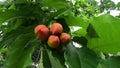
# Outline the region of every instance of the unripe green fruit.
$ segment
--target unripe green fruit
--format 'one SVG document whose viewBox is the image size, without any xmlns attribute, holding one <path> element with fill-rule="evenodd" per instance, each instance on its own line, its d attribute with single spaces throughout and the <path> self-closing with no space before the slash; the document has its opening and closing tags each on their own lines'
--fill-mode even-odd
<svg viewBox="0 0 120 68">
<path fill-rule="evenodd" d="M 50 29 L 50 33 L 54 35 L 60 35 L 62 33 L 63 29 L 62 25 L 59 23 L 56 23 L 52 24 L 52 25 Z"/>
<path fill-rule="evenodd" d="M 66 43 L 70 42 L 71 38 L 69 34 L 67 33 L 61 33 L 60 38 L 60 40 L 62 44 L 66 44 Z"/>
<path fill-rule="evenodd" d="M 51 37 L 50 35 L 47 42 L 49 47 L 52 48 L 57 48 L 59 46 L 60 42 L 59 37 L 55 35 L 51 35 Z"/>
<path fill-rule="evenodd" d="M 40 39 L 43 41 L 47 40 L 49 36 L 49 29 L 44 25 L 37 25 L 34 30 L 34 34 L 35 33 L 38 38 L 39 36 L 39 40 Z"/>
</svg>

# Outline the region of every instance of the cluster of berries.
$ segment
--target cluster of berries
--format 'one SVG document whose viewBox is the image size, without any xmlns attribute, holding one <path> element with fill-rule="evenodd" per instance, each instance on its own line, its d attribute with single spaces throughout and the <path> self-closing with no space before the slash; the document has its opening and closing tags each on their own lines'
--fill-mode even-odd
<svg viewBox="0 0 120 68">
<path fill-rule="evenodd" d="M 59 44 L 67 44 L 71 39 L 70 35 L 67 33 L 63 32 L 63 26 L 59 23 L 53 23 L 49 29 L 46 25 L 41 24 L 36 26 L 34 30 L 35 33 L 38 38 L 43 41 L 47 41 L 49 47 L 52 48 L 57 48 L 61 45 Z"/>
</svg>

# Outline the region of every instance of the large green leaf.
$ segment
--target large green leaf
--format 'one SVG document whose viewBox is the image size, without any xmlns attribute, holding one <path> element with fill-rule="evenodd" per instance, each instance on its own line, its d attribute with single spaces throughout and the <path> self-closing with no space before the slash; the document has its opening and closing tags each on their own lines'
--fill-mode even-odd
<svg viewBox="0 0 120 68">
<path fill-rule="evenodd" d="M 120 26 L 119 28 L 120 23 L 120 19 L 117 18 L 106 14 L 107 15 L 104 15 L 94 18 L 91 24 L 92 24 L 93 27 L 97 34 L 98 34 L 99 38 L 88 38 L 88 47 L 96 51 L 101 51 L 107 53 L 115 53 L 120 51 L 120 40 L 119 42 L 120 36 Z"/>
<path fill-rule="evenodd" d="M 67 45 L 66 48 L 64 55 L 66 64 L 71 68 L 81 68 L 81 61 L 80 63 L 81 60 L 79 56 L 79 53 L 78 53 L 76 48 L 71 44 L 71 43 Z"/>
<path fill-rule="evenodd" d="M 32 53 L 34 49 L 33 49 L 35 45 L 34 45 L 32 40 L 33 38 L 33 34 L 27 33 L 29 34 L 24 34 L 17 37 L 15 41 L 14 40 L 11 46 L 9 46 L 7 54 L 6 61 L 4 65 L 4 68 L 26 68 L 26 66 L 31 64 L 32 63 L 31 58 Z"/>
<path fill-rule="evenodd" d="M 120 56 L 115 56 L 117 57 L 114 56 L 112 57 L 110 57 L 105 60 L 104 60 L 99 64 L 97 68 L 120 68 L 120 62 L 119 64 L 120 58 Z"/>
<path fill-rule="evenodd" d="M 96 68 L 100 60 L 101 59 L 97 56 L 98 55 L 89 49 L 85 47 L 81 48 L 75 48 L 72 44 L 68 44 L 66 49 L 65 52 L 65 58 L 66 62 L 70 68 Z"/>
<path fill-rule="evenodd" d="M 63 62 L 65 62 L 63 54 L 58 53 L 60 52 L 47 50 L 48 55 L 52 66 L 52 68 L 59 68 L 57 67 L 62 68 L 66 68 L 65 65 L 65 63 Z"/>
<path fill-rule="evenodd" d="M 96 68 L 100 61 L 101 60 L 100 57 L 98 57 L 96 53 L 93 51 L 85 47 L 82 48 L 78 50 L 79 52 L 80 57 L 81 61 L 81 68 Z"/>
</svg>

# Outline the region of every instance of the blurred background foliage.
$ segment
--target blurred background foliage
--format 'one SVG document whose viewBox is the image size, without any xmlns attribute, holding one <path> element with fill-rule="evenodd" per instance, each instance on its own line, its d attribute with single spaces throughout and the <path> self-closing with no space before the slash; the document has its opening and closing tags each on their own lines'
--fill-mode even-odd
<svg viewBox="0 0 120 68">
<path fill-rule="evenodd" d="M 119 56 L 120 48 L 119 50 L 120 44 L 119 39 L 120 29 L 119 24 L 120 26 L 120 21 L 119 19 L 120 15 L 114 17 L 110 15 L 111 10 L 115 10 L 119 11 L 120 9 L 120 2 L 116 4 L 113 1 L 109 0 L 100 0 L 100 3 L 95 0 L 56 0 L 58 1 L 52 0 L 3 0 L 5 1 L 0 1 L 0 67 L 5 68 L 58 68 L 56 67 L 63 68 L 120 68 L 119 62 L 120 58 Z M 64 31 L 70 34 L 71 34 L 72 39 L 70 43 L 63 47 L 62 51 L 61 52 L 57 52 L 54 50 L 52 50 L 48 47 L 47 46 L 46 42 L 43 42 L 37 38 L 34 34 L 34 27 L 39 24 L 44 24 L 48 26 L 49 27 L 54 22 L 59 22 L 63 25 Z"/>
</svg>

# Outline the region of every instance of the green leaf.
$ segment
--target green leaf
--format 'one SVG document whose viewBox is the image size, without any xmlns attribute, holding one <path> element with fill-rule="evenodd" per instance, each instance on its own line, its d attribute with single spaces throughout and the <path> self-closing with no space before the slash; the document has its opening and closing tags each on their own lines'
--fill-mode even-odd
<svg viewBox="0 0 120 68">
<path fill-rule="evenodd" d="M 87 43 L 88 41 L 85 37 L 81 36 L 82 37 L 75 36 L 74 38 L 73 36 L 73 41 L 85 47 L 87 46 Z"/>
<path fill-rule="evenodd" d="M 91 24 L 90 23 L 87 29 L 87 33 L 89 37 L 94 38 L 98 38 L 99 37 L 95 30 Z"/>
<path fill-rule="evenodd" d="M 52 67 L 48 54 L 46 50 L 44 50 L 43 53 L 43 64 L 44 68 L 52 68 Z"/>
<path fill-rule="evenodd" d="M 66 64 L 71 68 L 81 68 L 81 61 L 80 63 L 81 60 L 79 56 L 79 53 L 78 53 L 76 48 L 70 43 L 66 46 L 66 49 L 64 55 Z"/>
<path fill-rule="evenodd" d="M 118 9 L 119 11 L 120 9 L 120 2 L 118 2 L 116 6 Z"/>
<path fill-rule="evenodd" d="M 72 68 L 96 68 L 98 64 L 100 59 L 97 55 L 97 54 L 92 51 L 89 49 L 85 47 L 79 48 L 75 48 L 72 44 L 68 44 L 65 51 L 65 60 L 69 67 Z"/>
<path fill-rule="evenodd" d="M 92 24 L 93 27 L 97 34 L 98 34 L 99 38 L 88 38 L 88 46 L 89 48 L 94 50 L 97 51 L 101 51 L 105 53 L 115 53 L 120 51 L 120 41 L 119 43 L 120 35 L 120 26 L 119 28 L 120 23 L 120 19 L 117 18 L 106 14 L 107 15 L 104 15 L 94 18 L 91 24 Z"/>
<path fill-rule="evenodd" d="M 23 18 L 28 15 L 26 13 L 26 15 L 22 12 L 20 11 L 14 10 L 10 9 L 12 10 L 4 10 L 4 12 L 2 11 L 0 11 L 0 28 L 2 24 L 3 23 L 7 21 L 13 20 L 14 19 Z M 8 23 L 9 23 L 9 22 L 8 21 Z"/>
<path fill-rule="evenodd" d="M 59 17 L 59 16 L 63 14 L 61 13 L 63 13 L 67 10 L 64 8 L 62 9 L 57 10 L 57 12 L 51 12 L 50 15 L 50 19 L 57 17 Z"/>
<path fill-rule="evenodd" d="M 28 3 L 24 5 L 15 5 L 18 6 L 16 11 L 16 9 L 2 10 L 0 11 L 0 28 L 3 22 L 9 21 L 15 19 L 23 18 L 23 19 L 39 19 L 39 20 L 42 19 L 44 14 L 43 14 L 43 11 L 41 10 L 41 7 L 38 4 L 31 4 L 30 6 Z M 29 12 L 26 12 L 26 11 L 29 11 Z M 39 18 L 41 18 L 39 19 Z M 32 9 L 31 8 L 32 8 Z M 9 23 L 9 22 L 8 23 Z"/>
<path fill-rule="evenodd" d="M 6 34 L 11 33 L 12 35 L 12 29 L 13 31 L 17 29 L 19 28 L 17 27 L 20 27 L 23 22 L 23 20 L 22 19 L 19 19 L 15 20 L 9 21 L 9 24 L 1 26 L 3 33 L 2 32 L 3 36 L 3 38 Z M 8 23 L 7 21 L 6 23 Z M 13 32 L 13 34 L 14 34 L 14 33 Z"/>
<path fill-rule="evenodd" d="M 81 60 L 81 68 L 96 68 L 99 63 L 101 59 L 101 58 L 97 56 L 97 54 L 93 51 L 85 47 L 81 48 L 77 51 L 79 51 L 79 55 Z"/>
<path fill-rule="evenodd" d="M 120 56 L 114 56 L 107 58 L 107 59 L 102 61 L 98 66 L 97 68 L 120 68 L 120 62 L 119 64 L 120 58 Z"/>
<path fill-rule="evenodd" d="M 59 9 L 64 8 L 68 5 L 67 4 L 66 0 L 56 0 L 58 1 L 52 0 L 43 0 L 42 5 L 48 7 L 48 9 L 50 8 Z"/>
<path fill-rule="evenodd" d="M 111 1 L 112 0 L 103 0 L 102 3 L 107 3 Z"/>
<path fill-rule="evenodd" d="M 86 2 L 92 4 L 92 5 L 96 5 L 97 3 L 97 1 L 93 0 L 85 0 Z"/>
<path fill-rule="evenodd" d="M 30 0 L 15 0 L 14 3 L 16 4 L 20 4 L 30 2 Z"/>
<path fill-rule="evenodd" d="M 35 45 L 32 40 L 33 39 L 33 35 L 29 33 L 27 34 L 23 34 L 17 37 L 15 41 L 13 41 L 12 45 L 8 47 L 8 50 L 5 65 L 4 63 L 4 68 L 17 68 L 15 67 L 20 68 L 27 68 L 25 67 L 32 64 L 31 56 L 34 49 L 33 49 Z"/>
<path fill-rule="evenodd" d="M 72 33 L 72 36 L 85 36 L 87 33 L 86 29 L 80 29 Z"/>
<path fill-rule="evenodd" d="M 75 16 L 68 14 L 70 15 L 65 16 L 64 18 L 66 22 L 69 26 L 78 26 L 82 27 L 86 29 L 87 28 L 89 23 L 85 22 L 82 18 Z"/>
<path fill-rule="evenodd" d="M 48 55 L 52 66 L 52 68 L 59 68 L 57 67 L 62 68 L 66 68 L 64 62 L 65 61 L 64 58 L 63 54 L 58 53 L 60 52 L 47 50 Z"/>
<path fill-rule="evenodd" d="M 19 37 L 20 33 L 19 31 L 12 30 L 14 31 L 9 32 L 5 35 L 3 37 L 1 41 L 0 42 L 0 49 L 4 46 L 8 46 L 12 44 L 12 43 L 17 37 L 18 35 Z"/>
<path fill-rule="evenodd" d="M 44 68 L 43 63 L 43 48 L 41 48 L 40 55 L 40 60 L 38 66 L 40 68 Z"/>
<path fill-rule="evenodd" d="M 6 11 L 2 12 L 4 11 L 0 11 L 0 27 L 2 23 L 12 18 L 16 17 L 15 11 L 13 10 L 8 10 Z"/>
<path fill-rule="evenodd" d="M 26 27 L 28 28 L 24 27 L 20 27 L 16 29 L 6 33 L 6 34 L 3 35 L 2 40 L 0 40 L 0 49 L 4 46 L 11 46 L 12 42 L 15 41 L 15 40 L 19 35 L 27 33 L 32 33 L 33 35 L 33 27 Z"/>
</svg>

